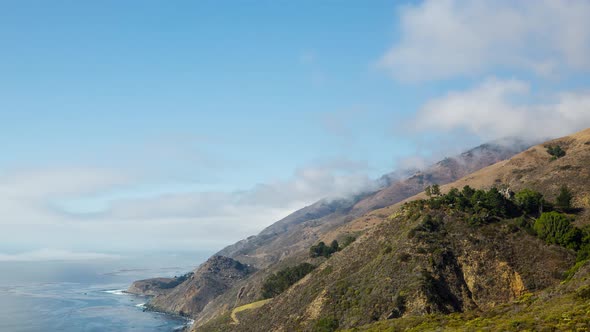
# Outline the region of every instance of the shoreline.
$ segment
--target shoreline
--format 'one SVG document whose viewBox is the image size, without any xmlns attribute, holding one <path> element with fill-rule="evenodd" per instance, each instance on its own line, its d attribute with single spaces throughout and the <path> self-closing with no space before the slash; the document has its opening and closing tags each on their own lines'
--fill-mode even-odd
<svg viewBox="0 0 590 332">
<path fill-rule="evenodd" d="M 177 327 L 172 329 L 171 331 L 188 332 L 193 325 L 195 321 L 191 318 L 174 313 L 172 313 L 160 310 L 150 305 L 149 300 L 155 296 L 149 295 L 145 295 L 128 292 L 126 289 L 114 289 L 112 290 L 102 290 L 102 292 L 114 295 L 122 295 L 133 296 L 147 299 L 146 303 L 141 303 L 133 305 L 137 308 L 141 308 L 142 312 L 150 312 L 160 314 L 168 317 L 177 319 L 182 320 L 185 322 L 182 327 Z"/>
</svg>

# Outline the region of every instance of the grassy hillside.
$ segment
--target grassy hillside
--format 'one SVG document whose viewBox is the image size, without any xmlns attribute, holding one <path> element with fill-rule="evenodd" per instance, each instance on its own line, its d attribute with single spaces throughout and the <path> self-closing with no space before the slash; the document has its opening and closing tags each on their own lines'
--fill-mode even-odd
<svg viewBox="0 0 590 332">
<path fill-rule="evenodd" d="M 473 209 L 460 209 L 453 203 L 440 206 L 420 199 L 427 198 L 423 193 L 403 204 L 395 204 L 360 217 L 332 232 L 347 232 L 364 224 L 376 225 L 350 246 L 325 260 L 310 274 L 260 308 L 242 313 L 239 324 L 227 329 L 249 331 L 274 330 L 292 330 L 327 331 L 352 328 L 380 329 L 408 327 L 425 330 L 444 326 L 463 330 L 469 327 L 502 325 L 515 328 L 532 325 L 542 319 L 554 320 L 551 326 L 566 326 L 554 319 L 561 314 L 577 318 L 585 309 L 583 284 L 588 277 L 586 267 L 580 269 L 573 279 L 560 286 L 567 272 L 576 262 L 576 251 L 557 245 L 549 245 L 546 239 L 536 235 L 531 225 L 539 215 L 491 211 L 491 207 L 482 208 L 477 199 Z M 499 188 L 507 197 L 526 188 L 540 192 L 546 201 L 554 202 L 564 184 L 573 192 L 573 208 L 564 211 L 575 218 L 574 226 L 581 227 L 589 223 L 588 212 L 590 201 L 590 129 L 580 133 L 536 146 L 508 160 L 483 169 L 441 188 L 442 193 L 468 185 L 475 188 Z M 566 154 L 557 158 L 549 153 L 557 144 Z M 523 321 L 507 322 L 515 314 Z M 584 324 L 584 319 L 570 318 L 577 324 Z M 207 331 L 211 327 L 205 324 L 200 330 Z M 555 307 L 559 303 L 564 310 Z"/>
<path fill-rule="evenodd" d="M 445 315 L 428 315 L 402 318 L 395 320 L 387 320 L 347 330 L 348 331 L 428 331 L 444 329 L 446 331 L 521 331 L 525 330 L 536 331 L 588 331 L 590 327 L 590 262 L 585 262 L 581 268 L 568 280 L 558 286 L 536 294 L 526 293 L 516 300 L 484 312 L 474 312 Z"/>
</svg>

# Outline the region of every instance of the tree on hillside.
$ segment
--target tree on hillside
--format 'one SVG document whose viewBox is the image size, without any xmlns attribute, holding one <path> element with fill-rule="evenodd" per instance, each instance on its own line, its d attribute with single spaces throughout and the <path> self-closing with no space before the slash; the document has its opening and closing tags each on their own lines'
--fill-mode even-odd
<svg viewBox="0 0 590 332">
<path fill-rule="evenodd" d="M 538 236 L 550 244 L 556 244 L 573 249 L 578 249 L 583 235 L 580 230 L 572 225 L 570 218 L 563 214 L 554 211 L 544 213 L 537 219 L 534 225 L 534 229 Z"/>
<path fill-rule="evenodd" d="M 557 159 L 562 157 L 566 155 L 565 149 L 564 151 L 561 147 L 562 146 L 556 145 L 554 146 L 552 145 L 545 147 L 547 148 L 547 152 L 554 158 L 552 159 Z"/>
<path fill-rule="evenodd" d="M 339 244 L 337 240 L 333 240 L 330 246 L 330 248 L 332 251 L 332 253 L 337 252 L 339 249 Z"/>
<path fill-rule="evenodd" d="M 264 298 L 271 298 L 281 293 L 287 289 L 312 271 L 315 267 L 314 265 L 307 263 L 303 263 L 295 266 L 285 268 L 275 273 L 270 275 L 264 282 L 262 286 L 262 294 Z"/>
<path fill-rule="evenodd" d="M 433 184 L 432 187 L 431 191 L 433 196 L 439 196 L 441 195 L 440 186 L 437 184 Z"/>
<path fill-rule="evenodd" d="M 515 202 L 518 207 L 528 214 L 537 214 L 541 211 L 543 203 L 543 196 L 541 193 L 528 189 L 524 189 L 515 194 Z"/>
<path fill-rule="evenodd" d="M 462 192 L 461 192 L 464 197 L 468 199 L 472 199 L 471 198 L 475 192 L 475 190 L 469 186 L 467 184 L 465 187 L 464 185 Z"/>
<path fill-rule="evenodd" d="M 558 195 L 556 199 L 556 206 L 562 209 L 569 209 L 571 208 L 571 204 L 573 197 L 573 195 L 569 188 L 565 185 L 563 185 L 560 190 L 560 194 Z"/>
<path fill-rule="evenodd" d="M 336 240 L 332 241 L 331 246 L 327 246 L 323 241 L 318 243 L 317 245 L 314 245 L 310 247 L 310 257 L 314 258 L 322 256 L 327 258 L 329 257 L 334 253 L 340 250 L 339 244 Z"/>
<path fill-rule="evenodd" d="M 432 191 L 431 186 L 427 186 L 425 189 L 425 194 L 427 197 L 431 197 L 432 195 Z"/>
</svg>

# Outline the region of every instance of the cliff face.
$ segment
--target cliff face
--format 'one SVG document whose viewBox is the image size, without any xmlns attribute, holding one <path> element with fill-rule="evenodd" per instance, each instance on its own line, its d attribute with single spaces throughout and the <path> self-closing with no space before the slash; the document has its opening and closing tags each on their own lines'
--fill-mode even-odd
<svg viewBox="0 0 590 332">
<path fill-rule="evenodd" d="M 192 273 L 188 274 L 185 280 L 169 290 L 154 290 L 157 283 L 154 279 L 137 282 L 132 285 L 129 290 L 131 292 L 136 289 L 143 290 L 147 284 L 149 292 L 156 295 L 148 304 L 148 308 L 160 311 L 173 313 L 191 317 L 199 312 L 213 299 L 223 293 L 255 271 L 253 267 L 241 263 L 230 258 L 219 256 L 213 256 Z M 142 293 L 150 295 L 145 292 Z"/>
</svg>

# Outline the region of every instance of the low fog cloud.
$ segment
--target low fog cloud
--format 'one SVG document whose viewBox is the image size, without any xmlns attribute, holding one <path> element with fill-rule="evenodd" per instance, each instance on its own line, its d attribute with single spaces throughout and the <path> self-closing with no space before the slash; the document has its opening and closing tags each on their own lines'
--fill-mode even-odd
<svg viewBox="0 0 590 332">
<path fill-rule="evenodd" d="M 120 259 L 119 255 L 106 254 L 102 253 L 82 252 L 73 252 L 64 250 L 49 249 L 45 248 L 38 250 L 30 251 L 14 254 L 0 254 L 0 262 L 8 262 L 15 261 L 24 262 L 47 261 L 80 261 L 114 259 Z"/>
<path fill-rule="evenodd" d="M 323 161 L 296 170 L 290 178 L 256 185 L 249 189 L 232 191 L 207 191 L 175 192 L 150 196 L 119 198 L 108 201 L 104 209 L 87 213 L 63 210 L 58 203 L 73 198 L 90 197 L 121 188 L 132 188 L 135 184 L 130 176 L 114 174 L 110 171 L 93 169 L 41 170 L 1 174 L 0 180 L 5 186 L 0 193 L 0 208 L 3 212 L 3 217 L 0 221 L 3 231 L 0 235 L 0 241 L 6 246 L 29 248 L 55 248 L 12 255 L 0 255 L 0 260 L 43 260 L 90 258 L 107 258 L 87 251 L 135 250 L 141 248 L 148 250 L 193 250 L 218 248 L 258 232 L 264 227 L 300 208 L 324 197 L 346 197 L 371 188 L 374 184 L 366 174 L 366 164 L 344 159 Z M 87 252 L 78 255 L 78 251 Z"/>
</svg>

